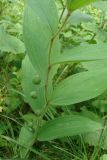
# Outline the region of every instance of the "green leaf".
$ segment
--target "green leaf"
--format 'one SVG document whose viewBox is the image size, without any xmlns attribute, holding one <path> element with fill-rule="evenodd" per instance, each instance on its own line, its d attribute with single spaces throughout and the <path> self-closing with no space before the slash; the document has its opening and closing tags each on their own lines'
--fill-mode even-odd
<svg viewBox="0 0 107 160">
<path fill-rule="evenodd" d="M 107 59 L 98 61 L 91 62 L 93 61 L 89 62 L 84 62 L 82 63 L 83 67 L 90 71 L 93 70 L 99 69 L 97 70 L 99 70 L 103 68 L 107 68 Z"/>
<path fill-rule="evenodd" d="M 87 109 L 87 105 L 86 107 L 82 107 L 81 112 L 79 112 L 80 115 L 85 117 L 89 118 L 94 121 L 101 122 L 101 118 L 98 114 L 93 112 L 94 111 L 90 111 Z"/>
<path fill-rule="evenodd" d="M 88 14 L 84 13 L 80 10 L 77 10 L 73 12 L 69 19 L 69 24 L 73 25 L 77 25 L 81 23 L 85 23 L 90 22 L 92 21 L 92 17 Z"/>
<path fill-rule="evenodd" d="M 26 125 L 22 127 L 19 135 L 18 142 L 19 144 L 26 147 L 27 148 L 20 147 L 20 158 L 25 158 L 31 146 L 33 145 L 35 138 L 36 133 L 33 133 L 35 132 L 30 129 L 32 128 L 28 128 Z"/>
<path fill-rule="evenodd" d="M 50 102 L 53 105 L 68 105 L 78 103 L 84 101 L 89 100 L 98 96 L 104 92 L 107 88 L 107 69 L 101 69 L 103 70 L 98 70 L 83 72 L 75 74 L 67 78 L 58 84 L 54 90 Z"/>
<path fill-rule="evenodd" d="M 42 79 L 46 79 L 48 64 L 48 53 L 50 41 L 53 34 L 57 31 L 58 27 L 58 15 L 54 0 L 42 0 L 44 1 L 36 0 L 26 0 L 25 10 L 24 15 L 24 25 L 23 29 L 24 33 L 24 39 L 25 45 L 27 49 L 27 53 L 33 65 Z M 55 44 L 54 42 L 54 46 L 52 52 L 53 52 L 56 50 L 58 53 L 59 46 L 57 42 L 57 40 Z"/>
<path fill-rule="evenodd" d="M 82 45 L 77 47 L 71 48 L 73 49 L 68 49 L 64 50 L 62 54 L 54 56 L 53 59 L 53 64 L 60 63 L 67 63 L 76 62 L 87 61 L 91 61 L 95 60 L 94 61 L 98 60 L 107 59 L 107 44 L 93 44 L 91 45 Z"/>
<path fill-rule="evenodd" d="M 45 103 L 45 95 L 44 97 L 45 88 L 42 80 L 41 83 L 38 85 L 33 84 L 33 81 L 32 83 L 33 78 L 37 73 L 35 69 L 32 65 L 30 61 L 28 56 L 26 54 L 26 56 L 22 63 L 21 83 L 25 97 L 25 101 L 30 105 L 32 109 L 35 113 L 39 114 Z M 32 98 L 30 94 L 32 94 L 30 93 L 34 91 L 38 92 L 37 93 L 37 98 L 35 99 Z"/>
<path fill-rule="evenodd" d="M 97 8 L 98 9 L 103 10 L 101 11 L 106 12 L 107 10 L 107 1 L 100 1 L 93 3 L 93 6 Z"/>
<path fill-rule="evenodd" d="M 4 122 L 1 122 L 0 127 L 0 135 L 1 135 L 7 130 L 5 129 L 9 129 L 8 128 Z"/>
<path fill-rule="evenodd" d="M 32 99 L 33 103 L 32 101 L 33 104 L 31 104 L 31 98 L 29 99 L 27 98 L 28 102 L 29 102 L 33 109 L 33 110 L 37 108 L 39 109 L 43 107 L 45 103 L 45 93 L 44 95 L 45 88 L 45 84 L 47 76 L 48 62 L 48 55 L 50 42 L 51 38 L 56 31 L 57 31 L 58 27 L 59 20 L 58 19 L 58 15 L 54 0 L 46 0 L 42 1 L 38 0 L 26 0 L 25 10 L 24 15 L 24 23 L 23 28 L 25 45 L 27 50 L 27 53 L 32 64 L 37 73 L 41 78 L 41 80 L 42 82 L 38 92 L 39 92 L 38 97 L 38 98 L 34 100 L 39 102 L 35 103 Z M 53 76 L 56 72 L 58 67 L 55 66 L 52 70 L 49 76 L 50 76 L 49 79 L 50 82 L 48 86 L 48 92 L 51 93 L 53 88 L 52 87 L 52 80 Z M 59 40 L 58 37 L 54 42 L 52 49 L 52 53 L 50 54 L 56 53 L 60 53 L 60 49 Z M 29 86 L 27 82 L 25 83 L 27 84 L 24 90 L 24 93 L 28 96 L 29 92 L 33 89 L 33 87 L 31 84 L 32 87 L 29 87 Z M 23 82 L 23 87 L 24 85 L 24 80 Z M 26 63 L 26 67 L 27 69 L 27 65 Z M 30 71 L 29 69 L 29 73 L 30 75 Z M 28 88 L 32 88 L 30 89 L 26 89 Z M 39 103 L 40 101 L 40 105 Z"/>
<path fill-rule="evenodd" d="M 101 156 L 100 159 L 101 160 L 107 160 L 107 154 L 105 154 Z"/>
<path fill-rule="evenodd" d="M 19 40 L 19 39 L 14 36 L 12 36 L 6 33 L 3 29 L 4 28 L 0 28 L 0 51 L 5 52 L 11 52 L 16 54 L 17 53 L 24 53 L 25 52 L 25 48 L 23 42 Z"/>
<path fill-rule="evenodd" d="M 85 6 L 85 5 L 89 5 L 91 3 L 95 1 L 96 0 L 67 0 L 67 9 L 72 12 L 77 9 Z"/>
<path fill-rule="evenodd" d="M 91 146 L 97 146 L 95 147 L 100 146 L 100 148 L 105 149 L 106 151 L 107 147 L 107 130 L 105 127 L 105 131 L 104 129 L 103 134 L 102 133 L 102 130 L 98 130 L 98 131 L 92 133 L 84 134 L 84 142 L 90 145 Z M 102 139 L 100 143 L 99 142 L 99 141 L 101 137 L 101 135 L 102 135 Z M 103 124 L 102 127 L 103 128 L 104 128 Z"/>
<path fill-rule="evenodd" d="M 76 115 L 71 115 L 73 116 L 66 116 L 57 118 L 48 122 L 43 126 L 41 128 L 39 131 L 38 136 L 38 140 L 42 141 L 51 140 L 58 138 L 61 138 L 67 136 L 74 136 L 82 134 L 87 132 L 91 132 L 95 131 L 99 129 L 101 129 L 101 124 L 84 117 Z"/>
</svg>

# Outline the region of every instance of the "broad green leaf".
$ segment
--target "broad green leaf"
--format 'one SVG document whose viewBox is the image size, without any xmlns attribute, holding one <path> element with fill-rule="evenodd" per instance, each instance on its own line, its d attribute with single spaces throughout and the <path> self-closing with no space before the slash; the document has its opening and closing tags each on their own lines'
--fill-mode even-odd
<svg viewBox="0 0 107 160">
<path fill-rule="evenodd" d="M 25 52 L 25 48 L 23 42 L 14 36 L 12 36 L 6 33 L 3 28 L 0 28 L 0 50 L 1 52 L 5 52 L 20 53 L 24 53 Z"/>
<path fill-rule="evenodd" d="M 30 113 L 28 113 L 22 116 L 22 117 L 27 123 L 31 122 L 35 122 L 37 118 L 35 115 L 36 114 Z"/>
<path fill-rule="evenodd" d="M 20 158 L 26 158 L 26 156 L 30 148 L 33 144 L 35 140 L 35 135 L 37 134 L 33 132 L 35 131 L 31 130 L 31 128 L 28 128 L 26 125 L 22 127 L 19 135 L 18 142 L 19 144 L 26 147 L 27 148 L 22 147 L 18 148 L 21 150 L 19 150 L 20 154 Z"/>
<path fill-rule="evenodd" d="M 87 109 L 87 105 L 86 107 L 82 107 L 81 112 L 78 113 L 82 116 L 86 116 L 85 117 L 89 118 L 94 121 L 101 122 L 101 118 L 98 114 L 93 112 L 94 111 L 90 111 Z"/>
<path fill-rule="evenodd" d="M 95 39 L 97 43 L 100 44 L 107 42 L 107 32 L 105 30 L 98 28 L 97 28 L 95 32 L 96 36 L 94 37 L 94 41 Z"/>
<path fill-rule="evenodd" d="M 35 113 L 39 113 L 43 107 L 45 103 L 45 98 L 44 94 L 45 90 L 44 92 L 45 88 L 44 85 L 42 81 L 41 82 L 39 85 L 34 85 L 32 81 L 34 76 L 37 74 L 37 73 L 35 69 L 32 65 L 30 61 L 28 56 L 26 56 L 22 63 L 21 83 L 22 85 L 23 90 L 25 97 L 25 101 L 30 105 L 32 109 Z M 36 91 L 37 93 L 37 98 L 35 99 L 31 98 L 30 92 L 31 93 L 33 91 Z"/>
<path fill-rule="evenodd" d="M 58 16 L 54 0 L 42 0 L 44 1 L 38 0 L 26 0 L 25 10 L 24 15 L 24 26 L 23 28 L 25 45 L 27 49 L 27 53 L 34 67 L 40 75 L 42 79 L 46 79 L 46 76 L 48 64 L 48 53 L 50 41 L 53 34 L 57 31 L 58 27 Z M 57 40 L 55 44 L 54 42 L 54 46 L 52 51 L 53 53 L 56 49 L 56 52 L 58 52 L 59 46 L 57 42 Z"/>
<path fill-rule="evenodd" d="M 107 12 L 107 1 L 100 1 L 93 3 L 93 6 L 105 12 Z"/>
<path fill-rule="evenodd" d="M 58 22 L 59 24 L 58 17 L 58 16 L 54 0 L 46 0 L 42 1 L 38 0 L 26 0 L 25 10 L 24 15 L 24 23 L 23 28 L 25 45 L 27 50 L 27 53 L 32 64 L 36 71 L 39 75 L 40 76 L 42 81 L 42 85 L 40 89 L 40 94 L 38 94 L 38 103 L 36 103 L 37 108 L 40 108 L 44 106 L 45 98 L 44 89 L 45 91 L 45 83 L 47 75 L 48 61 L 48 55 L 50 42 L 51 38 L 58 28 Z M 59 39 L 57 38 L 53 45 L 51 54 L 56 53 L 60 53 L 59 49 L 60 51 Z M 52 78 L 55 73 L 56 73 L 57 69 L 57 67 L 54 67 L 54 68 L 50 74 L 50 83 L 48 87 L 49 94 L 50 93 L 52 92 Z M 29 91 L 28 94 L 26 89 L 24 93 L 29 95 Z M 25 89 L 26 87 L 31 88 L 26 85 Z M 28 101 L 29 101 L 30 104 L 30 98 Z M 39 103 L 40 101 L 40 105 Z"/>
<path fill-rule="evenodd" d="M 77 25 L 81 23 L 85 23 L 90 22 L 92 21 L 92 17 L 88 14 L 84 13 L 80 10 L 75 10 L 77 11 L 74 11 L 71 15 L 69 19 L 69 24 L 73 25 Z"/>
<path fill-rule="evenodd" d="M 90 71 L 93 70 L 97 70 L 95 69 L 101 70 L 99 69 L 107 68 L 107 59 L 104 60 L 96 61 L 91 62 L 93 61 L 89 62 L 82 62 L 83 67 Z"/>
<path fill-rule="evenodd" d="M 84 139 L 85 143 L 86 143 L 92 146 L 96 146 L 101 145 L 99 146 L 103 149 L 107 149 L 107 130 L 105 127 L 105 129 L 102 136 L 102 145 L 100 141 L 100 145 L 99 143 L 99 139 L 101 138 L 102 130 L 98 130 L 98 131 L 92 133 L 84 134 Z M 102 127 L 104 128 L 103 124 Z"/>
<path fill-rule="evenodd" d="M 78 103 L 84 101 L 89 100 L 98 96 L 104 92 L 107 88 L 107 69 L 104 69 L 100 70 L 88 71 L 75 74 L 67 78 L 58 84 L 55 88 L 53 92 L 52 97 L 50 101 L 51 104 L 54 105 L 68 105 Z"/>
<path fill-rule="evenodd" d="M 95 1 L 96 0 L 67 0 L 67 9 L 72 12 L 77 9 L 85 6 L 85 5 L 89 5 L 91 3 Z"/>
<path fill-rule="evenodd" d="M 96 130 L 101 129 L 101 124 L 84 117 L 75 115 L 74 117 L 74 115 L 70 116 L 70 115 L 68 116 L 60 117 L 50 121 L 43 125 L 40 130 L 38 134 L 38 140 L 42 141 L 51 140 L 58 138 L 61 138 L 67 136 L 74 136 L 79 135 L 84 133 L 96 131 Z"/>
<path fill-rule="evenodd" d="M 37 132 L 37 128 L 38 118 L 34 113 L 26 113 L 28 114 L 24 114 L 22 117 L 22 118 L 25 122 L 27 126 L 34 130 L 35 130 L 35 136 Z"/>
<path fill-rule="evenodd" d="M 105 154 L 101 156 L 100 159 L 101 160 L 107 160 L 107 154 Z"/>
<path fill-rule="evenodd" d="M 53 64 L 58 63 L 67 63 L 74 62 L 89 61 L 107 59 L 107 44 L 94 44 L 90 45 L 82 45 L 77 47 L 71 48 L 73 49 L 68 49 L 64 50 L 64 52 L 62 54 L 54 56 L 53 59 Z"/>
</svg>

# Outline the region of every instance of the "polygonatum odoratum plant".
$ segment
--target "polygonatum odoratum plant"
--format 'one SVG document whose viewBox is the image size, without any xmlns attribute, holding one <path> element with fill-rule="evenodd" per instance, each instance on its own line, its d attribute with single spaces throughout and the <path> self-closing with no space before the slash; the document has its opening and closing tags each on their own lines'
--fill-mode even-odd
<svg viewBox="0 0 107 160">
<path fill-rule="evenodd" d="M 72 12 L 93 2 L 95 0 L 66 0 L 66 16 L 65 14 L 59 22 L 60 18 L 58 14 L 56 5 L 54 0 L 26 0 L 25 3 L 24 19 L 23 26 L 23 33 L 24 41 L 26 49 L 26 55 L 23 61 L 22 66 L 22 78 L 21 82 L 23 90 L 24 98 L 25 102 L 27 102 L 31 108 L 35 116 L 32 118 L 35 119 L 33 134 L 35 133 L 35 140 L 43 141 L 52 140 L 57 138 L 61 138 L 67 136 L 73 136 L 83 134 L 87 132 L 92 132 L 101 129 L 102 127 L 100 123 L 91 119 L 88 117 L 77 114 L 66 114 L 62 116 L 58 116 L 51 118 L 46 118 L 47 112 L 59 106 L 60 108 L 81 102 L 89 100 L 98 96 L 102 94 L 107 88 L 107 68 L 102 68 L 99 70 L 95 69 L 78 73 L 71 75 L 64 79 L 59 82 L 57 78 L 54 79 L 58 69 L 62 64 L 80 63 L 82 62 L 99 61 L 107 58 L 107 43 L 95 44 L 85 44 L 65 49 L 61 52 L 61 44 L 59 36 L 64 29 L 69 19 L 72 15 Z"/>
</svg>

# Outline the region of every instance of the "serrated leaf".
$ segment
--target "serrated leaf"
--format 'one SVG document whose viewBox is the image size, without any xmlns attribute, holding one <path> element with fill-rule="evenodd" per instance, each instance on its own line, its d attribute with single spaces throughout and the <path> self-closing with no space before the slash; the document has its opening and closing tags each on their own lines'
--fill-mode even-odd
<svg viewBox="0 0 107 160">
<path fill-rule="evenodd" d="M 66 116 L 57 118 L 48 122 L 43 126 L 41 128 L 39 131 L 38 136 L 38 140 L 43 141 L 52 140 L 57 138 L 61 138 L 67 136 L 74 136 L 79 135 L 84 133 L 96 131 L 96 130 L 101 129 L 101 124 L 84 117 L 75 115 L 76 116 L 71 115 L 73 116 Z"/>
<path fill-rule="evenodd" d="M 92 61 L 107 59 L 107 44 L 93 44 L 91 45 L 83 45 L 76 47 L 75 47 L 71 49 L 65 49 L 62 54 L 54 56 L 53 59 L 53 64 L 60 63 L 66 63 L 77 62 L 88 61 Z"/>
<path fill-rule="evenodd" d="M 101 69 L 103 70 L 98 70 L 83 72 L 75 74 L 67 78 L 58 84 L 55 88 L 52 95 L 50 102 L 53 105 L 68 105 L 78 103 L 84 101 L 89 100 L 98 96 L 104 92 L 107 88 L 107 69 Z"/>
<path fill-rule="evenodd" d="M 0 28 L 0 51 L 5 52 L 11 52 L 16 54 L 17 53 L 24 53 L 25 52 L 25 48 L 23 42 L 14 36 L 12 36 L 6 33 L 3 29 L 4 28 Z"/>
</svg>

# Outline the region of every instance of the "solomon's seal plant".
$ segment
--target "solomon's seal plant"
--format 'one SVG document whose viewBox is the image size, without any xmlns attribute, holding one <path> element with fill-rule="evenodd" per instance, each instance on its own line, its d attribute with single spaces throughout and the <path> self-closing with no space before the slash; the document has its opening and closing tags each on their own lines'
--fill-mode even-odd
<svg viewBox="0 0 107 160">
<path fill-rule="evenodd" d="M 72 75 L 64 79 L 60 82 L 54 85 L 53 80 L 56 74 L 60 64 L 65 64 L 85 62 L 95 61 L 99 61 L 107 58 L 107 44 L 86 44 L 75 47 L 71 49 L 64 49 L 63 53 L 60 52 L 60 45 L 59 34 L 64 28 L 70 16 L 72 16 L 72 12 L 77 9 L 93 2 L 95 0 L 67 0 L 66 3 L 67 9 L 67 13 L 59 26 L 59 19 L 56 6 L 54 0 L 26 0 L 24 15 L 23 29 L 24 41 L 27 53 L 23 61 L 22 66 L 22 80 L 21 82 L 23 90 L 24 95 L 24 100 L 30 105 L 32 109 L 35 114 L 35 125 L 33 128 L 33 135 L 31 131 L 27 131 L 29 136 L 28 137 L 27 142 L 30 142 L 29 145 L 32 145 L 33 140 L 45 141 L 63 137 L 68 136 L 73 136 L 83 134 L 87 132 L 93 132 L 102 129 L 102 124 L 87 117 L 79 115 L 65 115 L 51 120 L 47 120 L 45 116 L 48 111 L 52 108 L 54 108 L 57 106 L 62 106 L 62 107 L 92 99 L 98 96 L 104 92 L 107 88 L 107 69 L 103 68 L 99 70 L 86 71 Z M 21 156 L 23 159 L 26 155 L 28 151 L 24 150 L 24 154 L 21 152 Z M 19 140 L 21 137 L 21 132 L 20 134 Z M 21 130 L 24 132 L 24 129 Z"/>
</svg>

